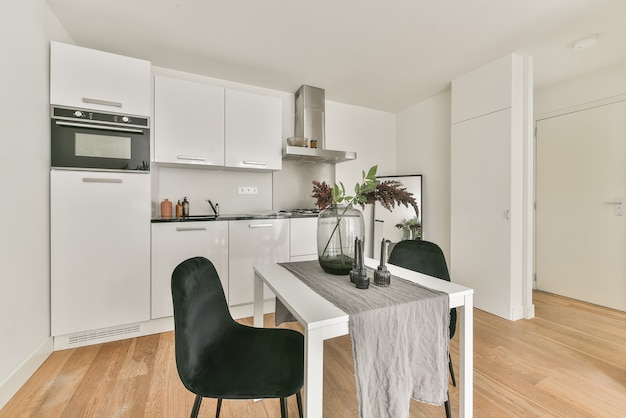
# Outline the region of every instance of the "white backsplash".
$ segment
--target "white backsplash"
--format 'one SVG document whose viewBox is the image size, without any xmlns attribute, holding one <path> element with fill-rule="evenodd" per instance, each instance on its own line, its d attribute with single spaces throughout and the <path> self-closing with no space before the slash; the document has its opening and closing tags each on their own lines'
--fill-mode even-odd
<svg viewBox="0 0 626 418">
<path fill-rule="evenodd" d="M 329 164 L 302 163 L 283 161 L 283 170 L 274 172 L 261 172 L 192 168 L 164 167 L 153 164 L 151 168 L 153 209 L 152 216 L 157 218 L 160 214 L 160 202 L 167 198 L 175 205 L 186 196 L 190 204 L 190 215 L 213 214 L 206 199 L 210 199 L 214 204 L 218 202 L 221 214 L 237 214 L 284 210 L 296 208 L 313 208 L 315 200 L 311 197 L 313 180 L 325 181 L 331 185 L 334 181 L 334 165 Z M 240 186 L 257 188 L 257 194 L 237 194 Z"/>
<path fill-rule="evenodd" d="M 324 181 L 329 184 L 334 184 L 335 168 L 334 164 L 323 164 L 283 161 L 283 170 L 274 172 L 273 177 L 273 208 L 278 209 L 311 208 L 315 208 L 315 200 L 311 196 L 313 186 L 312 181 L 316 180 L 321 182 Z"/>
<path fill-rule="evenodd" d="M 158 167 L 158 203 L 167 198 L 175 205 L 179 198 L 181 200 L 186 196 L 189 202 L 191 215 L 213 214 L 211 208 L 205 199 L 210 199 L 214 204 L 218 202 L 221 214 L 235 214 L 256 212 L 272 210 L 272 173 L 218 170 L 197 168 L 180 168 Z M 257 194 L 237 194 L 240 186 L 257 188 Z"/>
</svg>

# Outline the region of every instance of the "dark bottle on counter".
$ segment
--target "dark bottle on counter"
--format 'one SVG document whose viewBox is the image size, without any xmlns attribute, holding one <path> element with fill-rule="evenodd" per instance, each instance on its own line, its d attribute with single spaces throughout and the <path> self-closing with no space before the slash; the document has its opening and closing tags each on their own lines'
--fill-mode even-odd
<svg viewBox="0 0 626 418">
<path fill-rule="evenodd" d="M 179 218 L 183 216 L 182 204 L 181 203 L 179 199 L 176 205 L 176 217 Z"/>
<path fill-rule="evenodd" d="M 189 216 L 189 203 L 186 197 L 185 196 L 182 205 L 183 218 Z"/>
</svg>

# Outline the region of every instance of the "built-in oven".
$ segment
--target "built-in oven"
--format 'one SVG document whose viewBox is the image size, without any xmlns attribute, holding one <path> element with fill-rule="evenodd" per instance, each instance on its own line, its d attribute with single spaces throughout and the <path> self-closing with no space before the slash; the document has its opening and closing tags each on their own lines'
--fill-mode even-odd
<svg viewBox="0 0 626 418">
<path fill-rule="evenodd" d="M 51 164 L 53 168 L 123 171 L 150 171 L 150 141 L 149 118 L 145 117 L 72 108 L 53 106 L 51 110 Z"/>
</svg>

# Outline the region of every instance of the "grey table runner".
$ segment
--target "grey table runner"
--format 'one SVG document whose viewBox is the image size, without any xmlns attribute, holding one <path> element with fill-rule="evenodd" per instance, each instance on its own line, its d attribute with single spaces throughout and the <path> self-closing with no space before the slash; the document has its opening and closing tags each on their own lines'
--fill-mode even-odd
<svg viewBox="0 0 626 418">
<path fill-rule="evenodd" d="M 394 276 L 389 287 L 379 287 L 371 284 L 368 290 L 357 289 L 349 280 L 349 276 L 338 276 L 325 273 L 316 261 L 279 263 L 320 295 L 349 315 L 349 330 L 352 340 L 360 418 L 398 418 L 409 417 L 410 398 L 431 404 L 440 405 L 447 399 L 449 336 L 449 295 Z M 277 324 L 291 319 L 290 314 L 277 298 L 276 317 Z M 373 270 L 368 267 L 368 276 L 373 284 Z"/>
</svg>

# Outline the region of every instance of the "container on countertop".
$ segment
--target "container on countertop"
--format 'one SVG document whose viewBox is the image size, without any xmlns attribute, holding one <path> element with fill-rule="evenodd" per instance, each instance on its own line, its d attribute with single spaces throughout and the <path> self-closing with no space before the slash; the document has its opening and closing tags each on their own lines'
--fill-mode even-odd
<svg viewBox="0 0 626 418">
<path fill-rule="evenodd" d="M 176 218 L 180 218 L 183 216 L 183 212 L 182 205 L 179 199 L 176 205 Z"/>
<path fill-rule="evenodd" d="M 172 216 L 172 202 L 170 201 L 166 198 L 162 203 L 161 201 L 161 217 L 166 218 L 171 218 Z"/>
<path fill-rule="evenodd" d="M 185 217 L 189 216 L 189 203 L 186 196 L 184 199 L 182 205 L 182 213 L 183 217 Z"/>
</svg>

